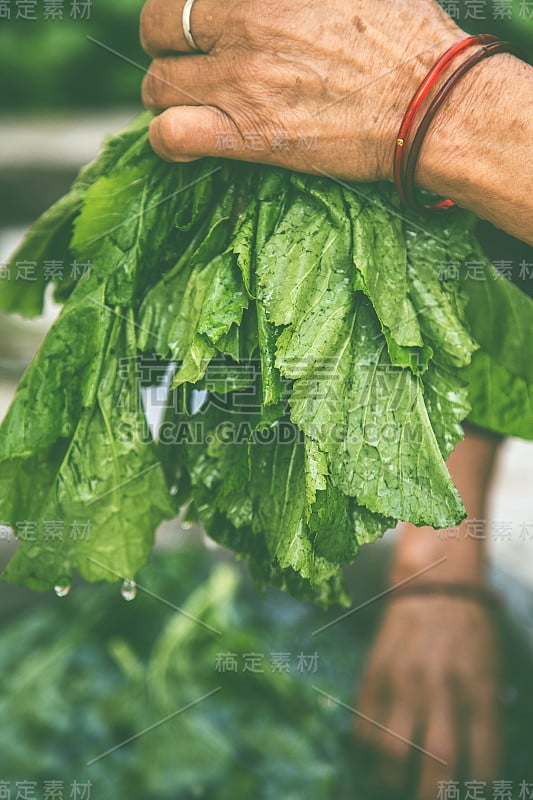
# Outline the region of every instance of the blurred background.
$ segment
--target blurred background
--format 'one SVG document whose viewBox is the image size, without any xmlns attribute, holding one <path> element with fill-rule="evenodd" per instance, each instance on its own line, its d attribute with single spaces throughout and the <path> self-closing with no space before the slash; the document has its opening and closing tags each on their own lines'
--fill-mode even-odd
<svg viewBox="0 0 533 800">
<path fill-rule="evenodd" d="M 179 519 L 160 528 L 155 556 L 138 580 L 145 588 L 131 604 L 124 601 L 117 586 L 75 586 L 67 599 L 43 596 L 18 587 L 0 585 L 0 798 L 194 798 L 290 798 L 374 797 L 364 761 L 355 756 L 349 735 L 354 717 L 327 695 L 351 703 L 382 607 L 378 601 L 317 636 L 311 634 L 335 617 L 273 591 L 259 596 L 241 565 L 197 530 L 184 530 Z M 9 0 L 0 4 L 0 268 L 36 217 L 68 189 L 80 166 L 94 158 L 105 134 L 116 132 L 141 110 L 139 92 L 142 73 L 149 61 L 138 44 L 138 20 L 143 3 L 136 0 Z M 501 624 L 508 664 L 505 681 L 507 776 L 518 785 L 526 776 L 533 747 L 531 695 L 533 623 L 533 444 L 509 439 L 502 448 L 492 494 L 489 530 L 493 581 L 505 595 L 508 611 Z M 468 32 L 492 32 L 519 45 L 528 59 L 533 59 L 533 1 L 442 1 L 441 5 Z M 28 321 L 16 316 L 0 316 L 0 417 L 5 414 L 19 380 L 58 310 L 49 299 L 42 319 Z M 393 534 L 364 551 L 347 574 L 357 605 L 379 593 L 384 585 Z M 533 251 L 484 225 L 479 231 L 491 259 L 533 264 Z M 15 545 L 0 527 L 0 567 L 6 563 Z M 199 613 L 212 630 L 190 620 Z M 176 713 L 194 702 L 188 713 Z"/>
</svg>

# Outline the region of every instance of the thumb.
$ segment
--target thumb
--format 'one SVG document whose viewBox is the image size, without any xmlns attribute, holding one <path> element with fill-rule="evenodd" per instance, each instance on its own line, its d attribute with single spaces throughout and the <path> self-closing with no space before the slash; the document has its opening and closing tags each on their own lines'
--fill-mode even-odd
<svg viewBox="0 0 533 800">
<path fill-rule="evenodd" d="M 245 159 L 245 143 L 241 134 L 234 122 L 220 109 L 210 106 L 179 106 L 169 108 L 153 119 L 150 125 L 149 136 L 151 145 L 157 154 L 167 160 L 175 162 L 187 162 L 206 156 Z M 246 155 L 250 155 L 249 150 Z"/>
</svg>

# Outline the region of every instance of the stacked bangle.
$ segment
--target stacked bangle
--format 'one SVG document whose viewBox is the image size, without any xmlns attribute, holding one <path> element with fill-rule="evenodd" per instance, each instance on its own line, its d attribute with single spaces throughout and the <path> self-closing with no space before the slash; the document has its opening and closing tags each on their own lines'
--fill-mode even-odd
<svg viewBox="0 0 533 800">
<path fill-rule="evenodd" d="M 413 97 L 401 125 L 396 142 L 394 161 L 394 180 L 402 203 L 416 210 L 433 211 L 447 210 L 456 206 L 451 199 L 442 200 L 434 205 L 421 205 L 416 199 L 414 186 L 416 169 L 424 138 L 436 114 L 454 87 L 469 70 L 485 58 L 500 52 L 510 52 L 520 57 L 521 53 L 511 43 L 502 41 L 491 35 L 484 34 L 476 36 L 470 36 L 455 44 L 443 54 L 424 80 Z M 458 56 L 474 45 L 482 45 L 479 49 L 465 61 L 458 68 L 445 82 L 427 108 L 413 136 L 413 128 L 429 95 L 446 70 Z"/>
<path fill-rule="evenodd" d="M 501 597 L 492 589 L 486 586 L 467 583 L 454 583 L 444 581 L 440 582 L 428 582 L 412 583 L 400 586 L 392 591 L 389 595 L 390 599 L 400 598 L 407 595 L 442 595 L 456 597 L 473 601 L 489 607 L 492 611 L 499 610 L 503 607 L 503 602 Z"/>
</svg>

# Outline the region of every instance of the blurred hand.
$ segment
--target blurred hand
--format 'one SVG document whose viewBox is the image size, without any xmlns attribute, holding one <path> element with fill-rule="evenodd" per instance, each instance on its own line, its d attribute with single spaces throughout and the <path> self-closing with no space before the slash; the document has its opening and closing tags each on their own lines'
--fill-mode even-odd
<svg viewBox="0 0 533 800">
<path fill-rule="evenodd" d="M 152 122 L 150 136 L 155 152 L 172 161 L 188 161 L 206 155 L 279 165 L 304 172 L 319 172 L 354 180 L 392 179 L 393 150 L 401 121 L 416 88 L 443 51 L 465 35 L 434 0 L 332 0 L 326 4 L 321 0 L 196 0 L 191 13 L 191 31 L 203 54 L 191 54 L 182 34 L 181 16 L 184 0 L 148 0 L 141 15 L 141 40 L 145 49 L 154 59 L 143 85 L 143 101 L 153 111 L 168 109 Z"/>
<path fill-rule="evenodd" d="M 489 611 L 477 603 L 463 599 L 431 596 L 422 598 L 410 597 L 391 599 L 369 659 L 360 692 L 355 706 L 362 714 L 394 733 L 390 733 L 358 717 L 355 732 L 360 743 L 374 754 L 377 777 L 383 788 L 393 792 L 409 790 L 409 796 L 418 800 L 437 800 L 439 781 L 491 780 L 497 777 L 500 755 L 499 731 L 498 666 L 495 638 Z M 431 755 L 425 755 L 408 743 L 413 742 Z"/>
</svg>

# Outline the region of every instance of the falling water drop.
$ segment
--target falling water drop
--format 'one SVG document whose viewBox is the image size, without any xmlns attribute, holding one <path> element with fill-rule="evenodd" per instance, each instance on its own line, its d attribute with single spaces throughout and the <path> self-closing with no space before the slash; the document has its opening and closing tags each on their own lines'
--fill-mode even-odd
<svg viewBox="0 0 533 800">
<path fill-rule="evenodd" d="M 128 601 L 132 601 L 136 597 L 137 591 L 137 587 L 135 581 L 127 579 L 123 582 L 121 589 L 121 594 L 124 600 Z"/>
<path fill-rule="evenodd" d="M 178 486 L 174 485 L 170 488 L 170 495 L 172 496 L 176 496 L 178 493 Z"/>
<path fill-rule="evenodd" d="M 188 530 L 192 529 L 193 525 L 193 523 L 187 520 L 186 520 L 181 523 L 182 530 Z"/>
<path fill-rule="evenodd" d="M 54 591 L 57 597 L 61 598 L 66 597 L 69 593 L 71 589 L 71 580 L 67 577 L 63 577 L 59 579 L 54 587 Z"/>
</svg>

